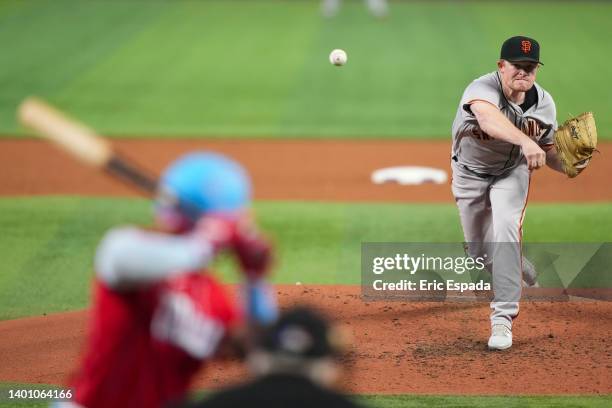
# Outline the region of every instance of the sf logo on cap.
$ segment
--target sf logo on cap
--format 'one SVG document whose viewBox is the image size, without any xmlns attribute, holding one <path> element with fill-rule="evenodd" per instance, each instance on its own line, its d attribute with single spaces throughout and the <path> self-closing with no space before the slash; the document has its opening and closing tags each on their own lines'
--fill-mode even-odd
<svg viewBox="0 0 612 408">
<path fill-rule="evenodd" d="M 521 50 L 526 54 L 530 52 L 531 50 L 531 41 L 526 40 L 522 40 L 524 41 L 521 41 Z"/>
</svg>

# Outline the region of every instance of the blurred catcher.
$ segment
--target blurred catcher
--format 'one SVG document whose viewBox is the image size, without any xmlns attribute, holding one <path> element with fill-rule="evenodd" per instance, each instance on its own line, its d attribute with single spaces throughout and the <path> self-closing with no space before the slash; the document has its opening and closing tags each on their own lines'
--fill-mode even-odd
<svg viewBox="0 0 612 408">
<path fill-rule="evenodd" d="M 321 407 L 336 408 L 358 408 L 356 404 L 346 397 L 333 389 L 341 374 L 341 367 L 338 360 L 347 342 L 347 336 L 343 331 L 327 322 L 325 318 L 312 310 L 304 307 L 298 307 L 282 314 L 278 321 L 260 334 L 248 355 L 249 368 L 256 378 L 250 382 L 217 393 L 199 403 L 185 406 L 193 408 L 263 407 L 270 408 L 280 407 L 303 408 Z"/>
<path fill-rule="evenodd" d="M 245 312 L 250 322 L 264 325 L 276 319 L 276 304 L 263 278 L 270 267 L 271 249 L 248 213 L 250 205 L 250 182 L 244 168 L 230 159 L 214 152 L 191 153 L 174 162 L 164 173 L 159 183 L 160 195 L 155 204 L 156 230 L 128 226 L 113 228 L 106 234 L 98 248 L 95 258 L 94 298 L 88 341 L 81 366 L 71 382 L 74 392 L 74 401 L 64 405 L 88 407 L 160 407 L 183 398 L 193 376 L 205 361 L 213 357 L 221 345 L 230 340 L 241 324 L 242 314 L 221 285 L 206 268 L 221 251 L 227 250 L 235 255 L 246 280 L 249 296 Z"/>
</svg>

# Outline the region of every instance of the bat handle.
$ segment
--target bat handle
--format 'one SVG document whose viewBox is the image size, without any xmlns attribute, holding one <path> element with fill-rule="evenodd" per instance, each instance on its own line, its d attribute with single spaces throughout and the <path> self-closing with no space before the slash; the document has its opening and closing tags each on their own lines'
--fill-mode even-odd
<svg viewBox="0 0 612 408">
<path fill-rule="evenodd" d="M 117 155 L 113 155 L 107 163 L 105 167 L 105 170 L 112 175 L 129 184 L 138 188 L 142 192 L 149 196 L 155 196 L 157 190 L 158 182 L 156 178 L 148 174 L 144 171 Z"/>
</svg>

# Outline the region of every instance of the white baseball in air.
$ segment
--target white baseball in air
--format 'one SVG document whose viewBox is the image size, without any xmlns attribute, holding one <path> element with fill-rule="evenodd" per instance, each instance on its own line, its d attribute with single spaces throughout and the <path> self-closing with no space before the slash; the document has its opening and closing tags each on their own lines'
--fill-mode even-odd
<svg viewBox="0 0 612 408">
<path fill-rule="evenodd" d="M 335 49 L 333 50 L 332 50 L 329 56 L 330 63 L 336 66 L 342 66 L 346 64 L 347 60 L 347 55 L 345 51 L 341 49 Z"/>
</svg>

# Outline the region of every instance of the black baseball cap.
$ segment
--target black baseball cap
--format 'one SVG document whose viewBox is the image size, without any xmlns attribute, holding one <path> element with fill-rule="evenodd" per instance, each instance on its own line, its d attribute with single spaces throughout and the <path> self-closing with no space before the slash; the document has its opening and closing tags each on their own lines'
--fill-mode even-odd
<svg viewBox="0 0 612 408">
<path fill-rule="evenodd" d="M 324 317 L 317 312 L 307 307 L 298 306 L 282 314 L 277 321 L 262 334 L 259 345 L 262 349 L 275 354 L 280 354 L 305 359 L 326 357 L 336 355 L 340 350 L 334 339 L 332 327 Z"/>
<path fill-rule="evenodd" d="M 544 65 L 539 59 L 540 57 L 540 47 L 538 42 L 534 39 L 523 36 L 515 36 L 506 40 L 502 45 L 500 55 L 500 59 L 506 60 L 510 62 L 516 62 L 525 61 L 538 63 Z"/>
</svg>

